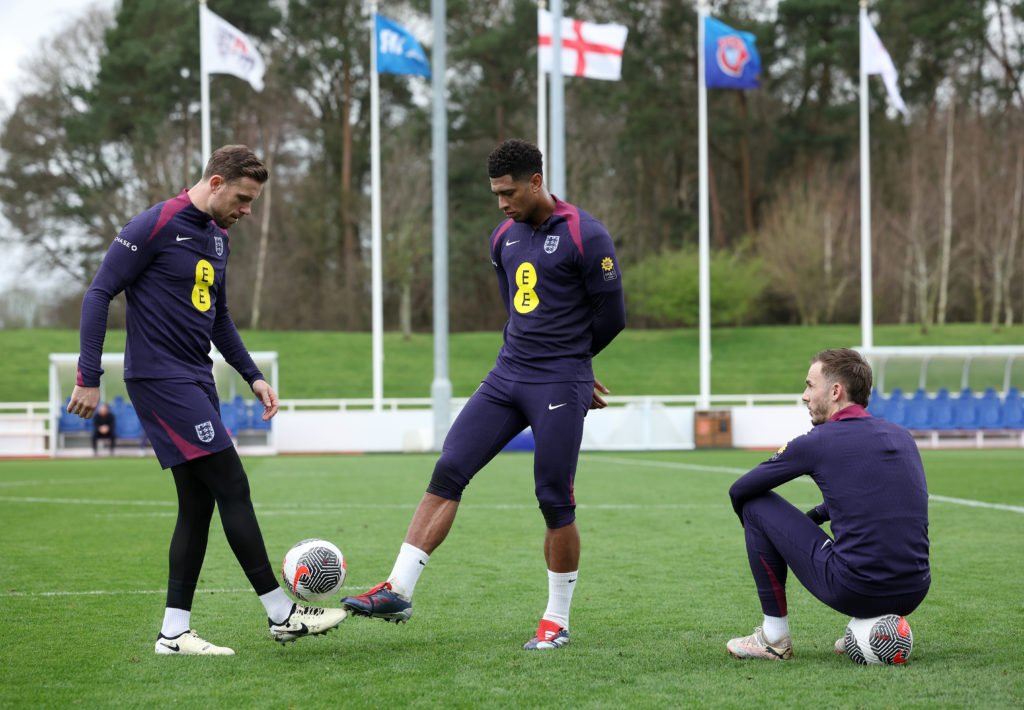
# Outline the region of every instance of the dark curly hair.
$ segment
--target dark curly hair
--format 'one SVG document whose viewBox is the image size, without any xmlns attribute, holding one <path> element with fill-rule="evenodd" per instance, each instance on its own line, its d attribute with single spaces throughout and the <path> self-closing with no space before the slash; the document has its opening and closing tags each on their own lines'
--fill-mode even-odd
<svg viewBox="0 0 1024 710">
<path fill-rule="evenodd" d="M 510 139 L 497 146 L 488 157 L 488 176 L 495 179 L 509 174 L 513 181 L 518 182 L 530 179 L 533 174 L 543 174 L 543 157 L 537 146 L 529 142 L 519 139 Z"/>
<path fill-rule="evenodd" d="M 873 380 L 872 370 L 868 362 L 856 350 L 842 348 L 825 350 L 818 353 L 811 359 L 811 363 L 820 362 L 822 376 L 829 382 L 839 382 L 845 387 L 849 400 L 864 407 L 868 406 Z"/>
</svg>

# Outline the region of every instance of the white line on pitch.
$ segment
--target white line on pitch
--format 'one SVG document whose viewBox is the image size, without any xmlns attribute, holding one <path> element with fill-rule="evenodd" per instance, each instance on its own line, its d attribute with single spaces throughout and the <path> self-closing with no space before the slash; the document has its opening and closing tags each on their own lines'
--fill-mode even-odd
<svg viewBox="0 0 1024 710">
<path fill-rule="evenodd" d="M 0 592 L 0 598 L 26 598 L 72 596 L 132 595 L 166 595 L 167 589 L 156 589 L 154 590 L 97 590 L 75 591 L 15 592 Z M 195 595 L 218 593 L 253 593 L 253 588 L 212 589 L 196 589 Z M 364 585 L 356 585 L 346 580 L 347 585 L 346 589 L 362 589 Z"/>
<path fill-rule="evenodd" d="M 604 461 L 631 465 L 670 468 L 735 474 L 743 474 L 750 470 L 730 467 L 723 467 L 707 466 L 666 461 L 649 461 L 641 459 L 589 456 L 580 456 L 589 461 Z M 1024 507 L 929 494 L 929 500 L 973 507 L 1001 510 L 1017 513 L 1024 514 Z M 808 483 L 815 483 L 809 476 L 801 476 L 793 480 Z"/>
<path fill-rule="evenodd" d="M 1024 514 L 1024 507 L 978 501 L 967 499 L 956 498 L 938 495 L 930 494 L 928 499 L 937 501 L 956 504 L 973 507 L 978 507 L 991 509 L 995 509 Z"/>
<path fill-rule="evenodd" d="M 640 459 L 586 455 L 581 455 L 580 458 L 590 462 L 606 462 L 649 467 L 666 468 L 734 474 L 744 474 L 751 469 L 719 466 L 711 466 L 668 461 L 655 461 Z"/>
<path fill-rule="evenodd" d="M 0 487 L 12 486 L 35 485 L 76 485 L 84 483 L 99 483 L 111 481 L 105 477 L 103 478 L 85 478 L 63 479 L 55 479 L 41 480 L 37 479 L 8 481 L 0 481 Z"/>
</svg>

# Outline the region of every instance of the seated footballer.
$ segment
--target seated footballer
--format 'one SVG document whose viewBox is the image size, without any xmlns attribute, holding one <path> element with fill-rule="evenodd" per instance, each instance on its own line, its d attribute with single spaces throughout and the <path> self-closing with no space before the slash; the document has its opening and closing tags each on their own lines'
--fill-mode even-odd
<svg viewBox="0 0 1024 710">
<path fill-rule="evenodd" d="M 788 442 L 771 458 L 737 480 L 728 491 L 735 511 L 743 525 L 748 556 L 764 618 L 752 635 L 728 640 L 727 651 L 739 658 L 792 659 L 793 647 L 789 633 L 786 585 L 788 569 L 817 598 L 839 613 L 858 618 L 910 614 L 924 600 L 930 585 L 927 492 L 926 479 L 919 451 L 909 431 L 894 423 L 870 416 L 866 410 L 872 386 L 871 367 L 858 352 L 848 349 L 823 350 L 812 358 L 802 398 L 809 408 L 813 430 Z M 824 501 L 804 514 L 771 489 L 803 475 L 809 475 L 820 490 Z M 846 652 L 843 636 L 835 644 L 836 652 Z M 818 526 L 830 520 L 832 538 Z"/>
</svg>

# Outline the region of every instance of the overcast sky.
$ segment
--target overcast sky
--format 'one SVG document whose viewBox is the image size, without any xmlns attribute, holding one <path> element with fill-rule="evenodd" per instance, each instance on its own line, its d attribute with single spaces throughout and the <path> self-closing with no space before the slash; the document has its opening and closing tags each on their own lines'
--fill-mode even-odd
<svg viewBox="0 0 1024 710">
<path fill-rule="evenodd" d="M 92 3 L 114 7 L 114 0 L 0 0 L 0 110 L 0 114 L 5 116 L 9 113 L 18 94 L 17 86 L 23 75 L 23 65 L 29 57 L 43 50 L 44 40 L 54 37 L 77 17 L 81 16 Z M 27 266 L 15 245 L 13 252 L 6 252 L 0 271 L 0 292 L 21 279 Z M 5 223 L 0 205 L 0 227 Z"/>
</svg>

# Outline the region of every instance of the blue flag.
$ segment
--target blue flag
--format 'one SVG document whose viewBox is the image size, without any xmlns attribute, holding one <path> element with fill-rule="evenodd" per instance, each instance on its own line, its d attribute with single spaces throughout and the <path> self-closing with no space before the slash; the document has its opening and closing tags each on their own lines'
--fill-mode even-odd
<svg viewBox="0 0 1024 710">
<path fill-rule="evenodd" d="M 389 18 L 375 14 L 375 26 L 377 41 L 377 73 L 385 73 L 419 75 L 429 78 L 431 74 L 429 62 L 422 47 L 404 27 Z"/>
<path fill-rule="evenodd" d="M 705 84 L 707 88 L 721 88 L 744 89 L 756 88 L 760 86 L 756 77 L 761 73 L 761 60 L 755 45 L 755 37 L 752 33 L 737 31 L 715 19 L 706 16 L 704 39 L 705 67 Z"/>
</svg>

